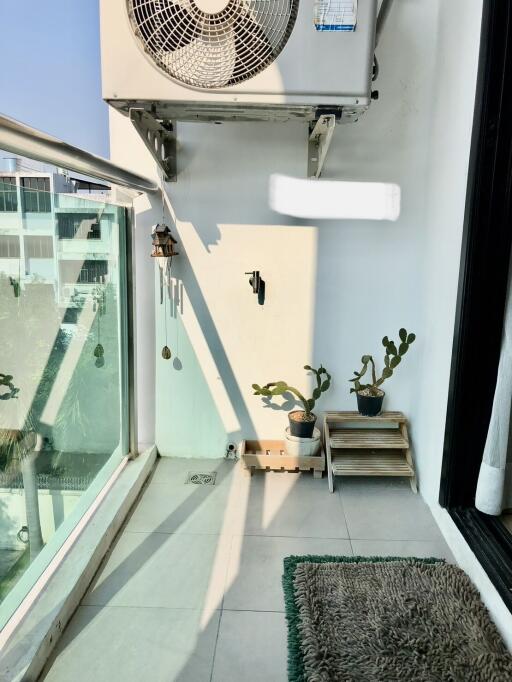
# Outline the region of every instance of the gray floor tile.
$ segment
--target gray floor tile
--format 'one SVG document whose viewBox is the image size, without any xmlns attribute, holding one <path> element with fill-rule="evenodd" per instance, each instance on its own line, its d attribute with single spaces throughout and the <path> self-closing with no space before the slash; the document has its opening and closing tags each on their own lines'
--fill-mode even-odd
<svg viewBox="0 0 512 682">
<path fill-rule="evenodd" d="M 352 555 L 350 541 L 341 539 L 293 538 L 279 537 L 250 536 L 234 536 L 229 562 L 224 604 L 224 608 L 238 610 L 273 611 L 284 611 L 284 602 L 281 581 L 283 570 L 283 560 L 285 556 L 310 554 L 321 555 L 329 554 L 340 555 Z"/>
<path fill-rule="evenodd" d="M 204 608 L 209 610 L 217 608 L 221 605 L 231 538 L 213 535 L 153 534 L 124 532 L 115 546 L 104 567 L 84 598 L 83 603 L 93 605 L 166 607 L 171 608 Z"/>
<path fill-rule="evenodd" d="M 336 479 L 337 491 L 341 498 L 350 537 L 356 539 L 411 540 L 437 540 L 440 536 L 440 532 L 428 507 L 419 494 L 413 494 L 407 480 L 396 478 L 347 478 Z"/>
<path fill-rule="evenodd" d="M 219 459 L 183 458 L 179 458 L 159 457 L 155 469 L 151 476 L 150 485 L 157 484 L 175 484 L 180 485 L 184 483 L 188 472 L 211 472 L 216 471 L 218 480 L 230 474 L 233 470 L 236 464 L 233 460 Z"/>
<path fill-rule="evenodd" d="M 51 668 L 44 678 L 44 682 L 114 682 L 119 681 L 128 682 L 146 680 L 153 682 L 206 682 L 210 680 L 220 612 L 215 612 L 206 627 L 201 627 L 201 615 L 199 611 L 152 608 L 125 608 L 80 606 L 58 644 Z"/>
<path fill-rule="evenodd" d="M 316 480 L 307 475 L 269 473 L 244 476 L 239 464 L 223 460 L 161 459 L 149 484 L 81 606 L 65 632 L 47 679 L 51 682 L 131 680 L 198 682 L 210 679 L 213 664 L 213 682 L 286 680 L 286 629 L 282 588 L 283 558 L 290 555 L 435 556 L 454 560 L 421 496 L 412 493 L 405 479 L 337 479 L 337 494 L 329 495 L 326 480 Z M 217 483 L 215 487 L 184 485 L 188 471 L 218 471 Z"/>
<path fill-rule="evenodd" d="M 387 540 L 351 540 L 354 555 L 367 556 L 386 556 L 409 557 L 418 557 L 425 558 L 432 557 L 444 559 L 451 563 L 455 563 L 453 556 L 443 538 L 433 541 Z"/>
<path fill-rule="evenodd" d="M 285 682 L 287 678 L 287 629 L 284 614 L 280 613 L 233 611 L 224 610 L 222 614 L 216 651 L 212 682 L 239 682 L 243 680 L 250 682 Z"/>
<path fill-rule="evenodd" d="M 223 471 L 224 475 L 218 476 L 215 486 L 185 484 L 186 472 L 182 472 L 171 482 L 151 483 L 133 511 L 125 528 L 129 531 L 180 533 L 228 533 L 232 525 L 233 517 L 229 512 L 238 495 L 238 489 L 235 476 Z M 203 467 L 203 470 L 209 471 L 210 467 Z"/>
<path fill-rule="evenodd" d="M 311 473 L 303 474 L 269 472 L 265 473 L 257 472 L 251 477 L 245 526 L 245 533 L 259 535 L 324 538 L 348 538 L 348 533 L 339 496 L 329 493 L 326 479 L 314 479 Z"/>
</svg>

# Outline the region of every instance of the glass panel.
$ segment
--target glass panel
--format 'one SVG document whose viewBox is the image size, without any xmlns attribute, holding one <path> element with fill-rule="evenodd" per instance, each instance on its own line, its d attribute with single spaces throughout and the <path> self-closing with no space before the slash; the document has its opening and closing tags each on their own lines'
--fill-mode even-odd
<svg viewBox="0 0 512 682">
<path fill-rule="evenodd" d="M 0 234 L 0 258 L 15 258 L 19 259 L 20 255 L 20 240 L 18 236 L 14 235 L 4 235 Z"/>
<path fill-rule="evenodd" d="M 57 216 L 58 222 L 58 235 L 59 239 L 101 239 L 101 222 L 99 216 L 91 218 L 91 214 L 77 214 L 73 215 L 67 214 L 61 214 Z"/>
<path fill-rule="evenodd" d="M 0 628 L 8 619 L 128 451 L 125 282 L 125 209 L 106 203 L 97 203 L 75 194 L 47 194 L 44 178 L 25 178 L 24 212 L 30 204 L 36 213 L 0 214 L 0 327 L 2 331 L 2 351 L 0 355 Z M 49 216 L 37 215 L 50 207 Z M 63 235 L 61 225 L 71 226 Z"/>
<path fill-rule="evenodd" d="M 16 178 L 9 176 L 0 176 L 0 212 L 10 212 L 17 211 L 17 195 Z"/>
<path fill-rule="evenodd" d="M 21 181 L 24 211 L 27 213 L 31 212 L 40 213 L 50 213 L 51 209 L 50 179 L 43 177 L 22 177 Z"/>
</svg>

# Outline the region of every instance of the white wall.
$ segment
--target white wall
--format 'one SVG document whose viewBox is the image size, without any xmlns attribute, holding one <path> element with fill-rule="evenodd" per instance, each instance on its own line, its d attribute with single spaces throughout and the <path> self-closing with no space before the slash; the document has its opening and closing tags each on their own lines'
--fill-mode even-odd
<svg viewBox="0 0 512 682">
<path fill-rule="evenodd" d="M 262 407 L 261 401 L 252 395 L 251 385 L 282 378 L 304 389 L 307 381 L 302 366 L 307 363 L 323 363 L 333 374 L 333 388 L 318 408 L 349 408 L 355 406 L 347 382 L 364 351 L 382 355 L 381 337 L 396 335 L 400 325 L 418 333 L 418 340 L 388 387 L 387 406 L 410 413 L 417 402 L 427 335 L 424 325 L 424 296 L 426 225 L 425 211 L 429 131 L 432 112 L 432 81 L 434 76 L 437 17 L 431 2 L 410 1 L 396 6 L 389 24 L 389 30 L 379 50 L 381 98 L 358 124 L 338 127 L 325 170 L 325 177 L 390 180 L 401 183 L 404 198 L 402 215 L 398 223 L 348 222 L 308 224 L 273 214 L 268 208 L 267 187 L 269 173 L 276 171 L 305 176 L 308 135 L 304 124 L 179 124 L 179 182 L 166 186 L 177 218 L 180 257 L 175 260 L 174 271 L 183 293 L 176 322 L 169 316 L 167 328 L 168 343 L 180 362 L 161 360 L 160 351 L 165 342 L 163 307 L 156 301 L 156 348 L 151 350 L 157 367 L 156 442 L 162 454 L 209 456 L 222 455 L 225 442 L 246 436 L 279 437 L 286 423 L 286 413 Z M 112 159 L 143 172 L 155 174 L 153 162 L 126 119 L 112 111 L 111 118 Z M 138 229 L 141 248 L 137 285 L 138 295 L 148 285 L 150 241 L 149 226 L 162 218 L 158 199 L 153 213 L 148 212 L 148 200 L 143 198 Z M 258 306 L 243 272 L 258 268 L 267 283 L 266 305 Z M 138 372 L 148 391 L 138 397 L 143 404 L 153 399 L 149 380 L 154 368 Z M 149 316 L 138 331 L 150 338 L 152 331 Z M 139 363 L 148 361 L 148 346 L 139 356 Z"/>
</svg>

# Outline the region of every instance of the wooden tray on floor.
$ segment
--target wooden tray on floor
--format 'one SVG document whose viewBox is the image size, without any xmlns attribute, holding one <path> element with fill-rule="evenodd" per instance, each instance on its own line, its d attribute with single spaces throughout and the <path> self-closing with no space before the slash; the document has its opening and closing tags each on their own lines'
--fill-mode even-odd
<svg viewBox="0 0 512 682">
<path fill-rule="evenodd" d="M 288 455 L 285 450 L 285 443 L 281 440 L 243 440 L 240 446 L 240 454 L 244 469 L 251 474 L 256 470 L 288 471 L 292 472 L 313 470 L 313 474 L 315 478 L 322 478 L 322 474 L 325 469 L 325 456 L 322 448 L 317 456 L 299 457 Z"/>
</svg>

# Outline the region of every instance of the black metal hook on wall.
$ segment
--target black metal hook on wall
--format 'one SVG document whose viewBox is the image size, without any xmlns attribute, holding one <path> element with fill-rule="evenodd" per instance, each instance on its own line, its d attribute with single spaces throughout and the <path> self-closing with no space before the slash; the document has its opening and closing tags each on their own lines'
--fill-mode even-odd
<svg viewBox="0 0 512 682">
<path fill-rule="evenodd" d="M 257 294 L 258 298 L 258 304 L 263 305 L 265 301 L 265 281 L 261 278 L 260 271 L 255 270 L 255 271 L 246 272 L 245 275 L 250 275 L 249 282 L 250 285 L 254 294 Z"/>
</svg>

